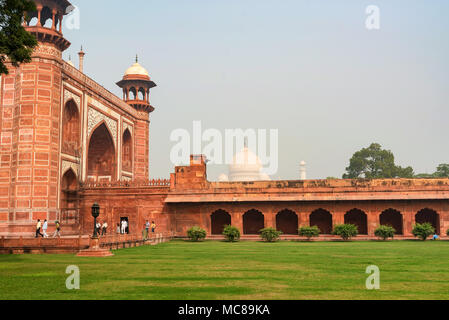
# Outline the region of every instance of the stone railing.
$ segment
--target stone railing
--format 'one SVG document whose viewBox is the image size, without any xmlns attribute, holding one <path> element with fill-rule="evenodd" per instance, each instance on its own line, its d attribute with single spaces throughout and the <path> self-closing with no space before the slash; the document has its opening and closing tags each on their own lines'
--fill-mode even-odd
<svg viewBox="0 0 449 320">
<path fill-rule="evenodd" d="M 3 237 L 0 240 L 0 253 L 7 254 L 23 254 L 30 253 L 34 254 L 51 253 L 57 254 L 60 253 L 75 253 L 83 249 L 87 249 L 89 246 L 89 239 L 86 237 L 62 238 L 23 238 L 23 237 L 12 239 L 7 239 Z"/>
<path fill-rule="evenodd" d="M 101 248 L 106 248 L 112 250 L 117 250 L 123 248 L 136 247 L 148 244 L 155 245 L 165 242 L 167 242 L 174 238 L 174 232 L 165 232 L 161 233 L 149 234 L 146 238 L 143 234 L 141 235 L 124 235 L 118 234 L 106 236 L 99 237 L 99 244 Z"/>
<path fill-rule="evenodd" d="M 170 187 L 170 179 L 153 179 L 151 180 L 146 180 L 138 181 L 140 180 L 130 181 L 126 181 L 104 182 L 89 182 L 81 183 L 80 186 L 83 189 L 87 189 L 110 188 L 127 188 L 150 187 Z"/>
<path fill-rule="evenodd" d="M 51 254 L 59 254 L 76 253 L 82 250 L 89 248 L 90 238 L 86 236 L 82 236 L 70 238 L 23 238 L 7 239 L 4 237 L 0 238 L 0 254 L 42 254 L 46 253 Z M 169 241 L 174 238 L 174 232 L 162 232 L 164 233 L 151 234 L 146 237 L 143 235 L 112 235 L 99 237 L 99 243 L 100 247 L 115 250 L 123 248 L 135 247 L 145 245 L 155 245 Z"/>
</svg>

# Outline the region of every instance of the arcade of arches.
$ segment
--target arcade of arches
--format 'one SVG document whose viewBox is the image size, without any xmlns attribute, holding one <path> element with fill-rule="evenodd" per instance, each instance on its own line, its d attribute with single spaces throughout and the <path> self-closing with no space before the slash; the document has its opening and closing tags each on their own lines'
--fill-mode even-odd
<svg viewBox="0 0 449 320">
<path fill-rule="evenodd" d="M 324 209 L 320 208 L 311 212 L 310 214 L 299 214 L 292 210 L 286 209 L 273 214 L 273 227 L 280 231 L 285 235 L 297 235 L 300 225 L 318 226 L 322 235 L 331 235 L 333 230 L 334 225 L 343 223 L 356 225 L 361 236 L 373 235 L 374 229 L 369 230 L 369 219 L 367 214 L 361 209 L 352 209 L 343 214 L 342 221 L 337 221 L 335 215 Z M 257 235 L 262 228 L 270 226 L 266 222 L 270 220 L 268 215 L 264 214 L 263 210 L 252 209 L 242 213 L 239 213 L 235 216 L 231 216 L 230 211 L 220 209 L 213 212 L 210 216 L 210 234 L 215 235 L 221 235 L 225 225 L 239 225 L 236 220 L 241 220 L 241 225 L 244 235 Z M 404 217 L 402 213 L 395 209 L 391 208 L 381 212 L 375 222 L 375 227 L 382 225 L 392 226 L 396 231 L 396 235 L 404 235 Z M 435 210 L 425 208 L 414 214 L 412 224 L 429 222 L 440 234 L 440 220 L 439 215 Z"/>
</svg>

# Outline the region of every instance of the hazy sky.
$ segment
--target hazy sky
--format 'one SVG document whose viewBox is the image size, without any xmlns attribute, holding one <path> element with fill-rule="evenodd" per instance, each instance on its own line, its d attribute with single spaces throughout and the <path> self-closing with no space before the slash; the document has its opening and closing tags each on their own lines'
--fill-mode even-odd
<svg viewBox="0 0 449 320">
<path fill-rule="evenodd" d="M 173 143 L 168 139 L 172 130 L 179 128 L 191 130 L 193 120 L 201 120 L 204 128 L 244 128 L 279 129 L 279 172 L 274 178 L 299 179 L 299 161 L 304 160 L 308 163 L 308 178 L 340 177 L 354 152 L 375 141 L 394 152 L 398 164 L 405 166 L 411 165 L 417 173 L 433 172 L 439 163 L 449 163 L 449 1 L 395 0 L 372 1 L 350 0 L 221 0 L 170 0 L 164 1 L 142 0 L 119 1 L 115 0 L 72 0 L 80 9 L 80 30 L 64 30 L 65 36 L 73 45 L 63 55 L 78 64 L 77 52 L 82 44 L 86 53 L 85 72 L 95 80 L 121 97 L 121 90 L 115 84 L 133 62 L 136 52 L 158 86 L 152 90 L 151 101 L 155 108 L 150 129 L 150 171 L 152 177 L 168 177 L 173 168 L 169 156 Z M 380 9 L 380 30 L 368 31 L 365 27 L 367 5 L 377 5 Z M 214 180 L 227 168 L 209 167 L 209 179 Z"/>
</svg>

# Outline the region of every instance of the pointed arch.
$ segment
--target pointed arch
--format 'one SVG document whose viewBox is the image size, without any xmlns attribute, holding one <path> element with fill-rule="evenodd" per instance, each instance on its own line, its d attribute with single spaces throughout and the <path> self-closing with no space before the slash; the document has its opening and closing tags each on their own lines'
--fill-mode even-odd
<svg viewBox="0 0 449 320">
<path fill-rule="evenodd" d="M 396 210 L 392 208 L 389 208 L 381 213 L 380 218 L 380 225 L 390 226 L 394 228 L 396 231 L 396 235 L 403 235 L 403 217 L 400 211 Z"/>
<path fill-rule="evenodd" d="M 259 231 L 264 228 L 265 222 L 263 213 L 257 210 L 253 209 L 248 211 L 243 215 L 243 227 L 244 231 L 243 233 L 247 235 L 254 235 L 259 234 Z"/>
<path fill-rule="evenodd" d="M 298 216 L 294 211 L 287 209 L 280 211 L 276 216 L 276 227 L 278 231 L 282 231 L 284 233 L 282 234 L 293 235 L 297 235 L 298 233 Z"/>
<path fill-rule="evenodd" d="M 128 172 L 132 172 L 133 166 L 133 145 L 132 136 L 129 130 L 130 129 L 125 129 L 124 134 L 123 132 L 122 147 L 122 168 L 123 170 Z"/>
<path fill-rule="evenodd" d="M 333 228 L 333 221 L 332 214 L 328 211 L 324 209 L 320 208 L 312 212 L 310 216 L 310 226 L 317 226 L 320 230 L 320 234 L 325 234 L 327 235 L 332 234 Z"/>
<path fill-rule="evenodd" d="M 367 235 L 368 233 L 368 219 L 366 213 L 360 209 L 354 208 L 346 213 L 344 219 L 344 223 L 346 224 L 350 224 L 355 225 L 358 229 L 358 233 L 362 235 Z"/>
<path fill-rule="evenodd" d="M 226 211 L 221 209 L 216 211 L 211 214 L 211 234 L 214 235 L 222 235 L 225 226 L 230 225 L 231 225 L 231 215 Z"/>
<path fill-rule="evenodd" d="M 104 122 L 101 122 L 93 131 L 89 141 L 88 150 L 88 179 L 96 181 L 105 180 L 114 181 L 116 178 L 116 155 L 115 148 L 112 136 L 108 128 Z"/>
<path fill-rule="evenodd" d="M 64 106 L 63 112 L 62 127 L 62 152 L 69 155 L 76 156 L 80 156 L 80 142 L 81 136 L 80 127 L 81 123 L 79 111 L 78 107 L 76 103 L 73 99 L 69 99 Z"/>
<path fill-rule="evenodd" d="M 76 219 L 78 214 L 78 195 L 79 185 L 78 178 L 76 174 L 72 168 L 68 168 L 63 175 L 61 180 L 60 195 L 60 205 L 61 219 L 66 222 L 72 219 Z"/>
<path fill-rule="evenodd" d="M 426 223 L 430 223 L 433 227 L 438 235 L 440 235 L 441 230 L 440 229 L 440 217 L 437 211 L 434 210 L 429 208 L 424 208 L 417 213 L 415 217 L 415 222 L 421 224 Z"/>
</svg>

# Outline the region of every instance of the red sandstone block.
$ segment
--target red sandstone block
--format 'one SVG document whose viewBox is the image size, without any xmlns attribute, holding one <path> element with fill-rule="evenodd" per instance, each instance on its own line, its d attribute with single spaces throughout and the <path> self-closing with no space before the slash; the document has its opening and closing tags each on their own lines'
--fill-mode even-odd
<svg viewBox="0 0 449 320">
<path fill-rule="evenodd" d="M 30 201 L 28 200 L 17 200 L 16 205 L 17 208 L 30 208 Z"/>
<path fill-rule="evenodd" d="M 48 186 L 35 185 L 34 187 L 33 185 L 33 196 L 37 196 L 37 197 L 41 196 L 45 197 L 48 196 Z"/>
<path fill-rule="evenodd" d="M 48 201 L 44 200 L 33 200 L 33 202 L 32 207 L 35 208 L 47 208 Z"/>
<path fill-rule="evenodd" d="M 21 117 L 19 126 L 22 127 L 32 127 L 33 125 L 33 119 L 31 118 L 22 118 Z"/>
<path fill-rule="evenodd" d="M 6 119 L 12 119 L 13 115 L 13 108 L 11 107 L 6 107 L 6 105 L 3 109 L 3 122 Z"/>
<path fill-rule="evenodd" d="M 4 197 L 7 196 L 5 197 L 9 196 L 9 186 L 5 187 L 4 186 L 0 186 L 0 197 Z"/>
<path fill-rule="evenodd" d="M 50 125 L 50 120 L 42 119 L 36 119 L 36 127 L 43 127 L 48 128 Z"/>
<path fill-rule="evenodd" d="M 23 115 L 33 115 L 34 111 L 34 105 L 32 104 L 24 104 L 20 106 L 20 114 Z"/>
<path fill-rule="evenodd" d="M 10 144 L 12 141 L 12 132 L 2 132 L 1 134 L 1 138 L 0 138 L 2 146 L 3 145 Z"/>
<path fill-rule="evenodd" d="M 44 116 L 50 116 L 50 105 L 48 104 L 39 103 L 37 107 L 37 115 Z"/>
<path fill-rule="evenodd" d="M 27 212 L 16 212 L 15 219 L 17 221 L 28 221 L 29 219 L 30 214 Z"/>
<path fill-rule="evenodd" d="M 0 212 L 0 221 L 4 222 L 8 221 L 8 212 Z"/>
<path fill-rule="evenodd" d="M 31 194 L 31 187 L 28 185 L 20 185 L 16 186 L 16 195 L 19 196 L 30 196 Z"/>
<path fill-rule="evenodd" d="M 37 219 L 43 220 L 47 219 L 47 212 L 33 212 L 32 216 L 32 220 L 34 221 L 39 220 Z"/>
<path fill-rule="evenodd" d="M 8 201 L 4 200 L 0 200 L 0 208 L 8 208 Z"/>
</svg>

